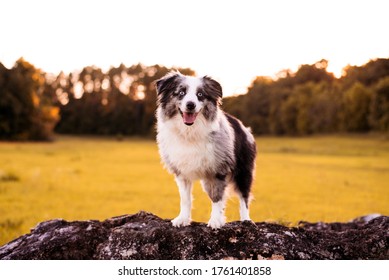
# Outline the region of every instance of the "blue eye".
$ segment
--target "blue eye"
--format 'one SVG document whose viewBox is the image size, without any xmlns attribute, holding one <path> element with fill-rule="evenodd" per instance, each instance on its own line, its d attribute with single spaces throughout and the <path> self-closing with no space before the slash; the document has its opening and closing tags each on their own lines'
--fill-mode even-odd
<svg viewBox="0 0 389 280">
<path fill-rule="evenodd" d="M 184 91 L 180 91 L 179 94 L 181 96 L 185 95 L 185 92 Z"/>
<path fill-rule="evenodd" d="M 202 97 L 203 95 L 203 93 L 202 92 L 198 92 L 197 95 L 198 97 Z"/>
</svg>

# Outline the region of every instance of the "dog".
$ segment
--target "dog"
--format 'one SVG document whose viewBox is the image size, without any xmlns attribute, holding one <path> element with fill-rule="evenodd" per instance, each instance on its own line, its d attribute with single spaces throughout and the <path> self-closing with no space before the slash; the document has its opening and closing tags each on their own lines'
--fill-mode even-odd
<svg viewBox="0 0 389 280">
<path fill-rule="evenodd" d="M 157 142 L 162 162 L 167 170 L 174 175 L 180 193 L 180 213 L 172 222 L 174 227 L 188 226 L 191 222 L 192 194 L 192 185 L 195 180 L 201 180 L 201 185 L 212 201 L 212 210 L 208 226 L 215 229 L 222 227 L 225 223 L 225 216 L 226 190 L 228 185 L 232 185 L 240 200 L 240 221 L 250 220 L 249 211 L 249 205 L 255 165 L 256 149 L 255 140 L 249 128 L 245 127 L 239 120 L 223 111 L 220 107 L 223 94 L 221 85 L 215 80 L 208 76 L 200 77 L 187 76 L 173 70 L 155 82 L 157 94 L 156 126 L 157 130 Z"/>
</svg>

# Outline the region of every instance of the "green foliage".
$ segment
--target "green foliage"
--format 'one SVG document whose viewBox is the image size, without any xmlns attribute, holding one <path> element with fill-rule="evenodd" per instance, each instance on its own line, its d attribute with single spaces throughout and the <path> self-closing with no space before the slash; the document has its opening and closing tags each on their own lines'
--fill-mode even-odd
<svg viewBox="0 0 389 280">
<path fill-rule="evenodd" d="M 370 119 L 370 123 L 372 127 L 379 131 L 384 131 L 389 132 L 389 75 L 376 83 L 374 87 L 375 94 L 373 95 L 370 109 L 371 111 Z"/>
<path fill-rule="evenodd" d="M 78 73 L 61 73 L 57 76 L 46 75 L 21 58 L 10 71 L 0 64 L 0 139 L 20 140 L 43 139 L 50 139 L 54 128 L 56 132 L 68 134 L 111 135 L 131 135 L 154 136 L 156 97 L 154 82 L 170 70 L 160 65 L 148 66 L 138 64 L 128 67 L 122 64 L 105 72 L 94 66 L 85 67 Z M 223 109 L 241 119 L 245 125 L 250 126 L 256 135 L 305 135 L 326 133 L 349 132 L 389 131 L 389 59 L 381 59 L 373 60 L 362 66 L 347 66 L 342 77 L 337 79 L 327 71 L 328 61 L 323 59 L 311 65 L 304 64 L 294 73 L 288 69 L 279 72 L 277 80 L 266 77 L 257 77 L 248 88 L 245 95 L 223 98 Z M 177 69 L 184 74 L 193 74 L 192 69 Z"/>
<path fill-rule="evenodd" d="M 372 95 L 370 91 L 362 84 L 359 82 L 357 82 L 343 94 L 343 110 L 341 111 L 342 121 L 343 126 L 345 131 L 356 132 L 364 132 L 369 130 L 368 118 L 369 114 L 369 109 Z"/>
<path fill-rule="evenodd" d="M 362 67 L 346 67 L 344 76 L 339 79 L 335 79 L 332 74 L 326 71 L 327 61 L 322 60 L 312 65 L 302 65 L 295 74 L 288 70 L 281 71 L 277 80 L 262 77 L 257 77 L 249 87 L 247 95 L 238 96 L 225 99 L 224 106 L 225 110 L 240 117 L 245 124 L 250 126 L 256 134 L 291 135 L 303 135 L 340 132 L 361 132 L 376 131 L 389 132 L 389 59 L 380 59 L 371 61 Z"/>
</svg>

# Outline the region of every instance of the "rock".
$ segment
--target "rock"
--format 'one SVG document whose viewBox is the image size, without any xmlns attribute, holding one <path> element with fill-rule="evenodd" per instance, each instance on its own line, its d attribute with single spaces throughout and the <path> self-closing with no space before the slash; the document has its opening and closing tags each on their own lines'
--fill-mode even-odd
<svg viewBox="0 0 389 280">
<path fill-rule="evenodd" d="M 389 259 L 389 217 L 376 215 L 367 218 L 362 217 L 348 223 L 313 223 L 301 222 L 298 227 L 289 228 L 281 225 L 268 223 L 233 222 L 227 224 L 220 229 L 214 230 L 201 223 L 193 222 L 189 227 L 174 228 L 169 220 L 164 220 L 152 214 L 144 212 L 140 212 L 134 215 L 127 215 L 111 218 L 104 221 L 77 221 L 69 222 L 61 219 L 47 221 L 39 224 L 28 234 L 22 236 L 0 247 L 0 259 L 308 259 Z"/>
</svg>

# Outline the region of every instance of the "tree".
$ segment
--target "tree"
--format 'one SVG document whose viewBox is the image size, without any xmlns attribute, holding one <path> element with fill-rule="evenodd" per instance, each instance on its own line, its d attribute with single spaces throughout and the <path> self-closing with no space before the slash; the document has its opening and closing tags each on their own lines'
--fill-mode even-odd
<svg viewBox="0 0 389 280">
<path fill-rule="evenodd" d="M 372 100 L 370 109 L 371 113 L 369 118 L 369 122 L 371 126 L 375 129 L 379 131 L 388 132 L 389 130 L 389 74 L 388 76 L 378 81 L 376 85 L 373 87 L 374 93 L 372 97 Z"/>
<path fill-rule="evenodd" d="M 11 70 L 0 64 L 0 139 L 50 139 L 54 126 L 62 115 L 56 129 L 58 133 L 109 135 L 133 135 L 150 136 L 154 135 L 156 96 L 154 81 L 164 76 L 170 69 L 159 65 L 148 66 L 137 64 L 127 67 L 123 63 L 106 71 L 94 66 L 87 66 L 79 72 L 67 74 L 62 72 L 56 77 L 43 73 L 21 58 Z M 389 131 L 389 59 L 381 59 L 373 60 L 361 66 L 348 66 L 339 80 L 327 71 L 328 61 L 323 59 L 313 64 L 302 64 L 295 73 L 290 70 L 279 71 L 277 78 L 257 77 L 249 86 L 245 95 L 223 98 L 223 109 L 242 120 L 245 125 L 250 126 L 255 134 L 292 135 L 303 135 L 317 133 L 350 132 Z M 194 74 L 193 69 L 176 69 L 185 74 L 190 75 Z"/>
<path fill-rule="evenodd" d="M 59 118 L 59 112 L 57 107 L 52 106 L 49 99 L 44 99 L 44 85 L 45 81 L 44 74 L 22 58 L 20 58 L 15 64 L 13 68 L 9 70 L 0 64 L 0 138 L 10 140 L 49 140 L 52 136 L 53 129 Z"/>
<path fill-rule="evenodd" d="M 282 126 L 283 131 L 287 134 L 290 135 L 296 135 L 297 133 L 297 127 L 298 105 L 298 100 L 296 96 L 292 95 L 286 99 L 281 105 L 280 112 L 280 118 Z"/>
<path fill-rule="evenodd" d="M 331 82 L 334 80 L 334 76 L 326 70 L 328 65 L 328 61 L 324 59 L 322 59 L 314 64 L 310 65 L 305 64 L 300 66 L 298 70 L 295 74 L 293 78 L 294 82 L 293 85 L 304 84 L 310 82 L 318 83 L 323 81 L 327 82 Z"/>
<path fill-rule="evenodd" d="M 333 133 L 339 131 L 339 114 L 341 106 L 342 100 L 342 93 L 340 89 L 340 85 L 337 83 L 330 84 L 323 82 L 315 85 L 313 92 L 313 96 L 310 109 L 311 129 L 311 133 Z"/>
<path fill-rule="evenodd" d="M 56 129 L 61 133 L 68 133 L 102 135 L 137 135 L 148 136 L 154 134 L 154 129 L 156 102 L 156 95 L 154 81 L 165 75 L 170 70 L 159 65 L 149 66 L 138 64 L 127 67 L 122 63 L 117 67 L 111 67 L 106 73 L 94 66 L 86 66 L 80 73 L 66 75 L 62 72 L 52 84 L 59 97 L 60 105 L 62 118 Z M 179 69 L 181 73 L 194 74 L 191 69 Z"/>
<path fill-rule="evenodd" d="M 344 74 L 342 78 L 342 82 L 347 88 L 354 84 L 354 83 L 359 82 L 366 86 L 370 86 L 374 84 L 383 78 L 389 76 L 389 59 L 380 58 L 380 59 L 371 60 L 364 65 L 360 66 L 352 66 L 348 65 L 348 66 L 344 68 Z"/>
<path fill-rule="evenodd" d="M 371 91 L 358 81 L 349 89 L 344 93 L 343 100 L 341 118 L 342 126 L 345 131 L 350 132 L 367 132 L 370 128 L 368 120 L 370 108 L 370 104 L 372 97 Z"/>
</svg>

